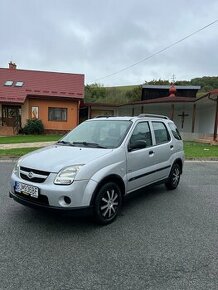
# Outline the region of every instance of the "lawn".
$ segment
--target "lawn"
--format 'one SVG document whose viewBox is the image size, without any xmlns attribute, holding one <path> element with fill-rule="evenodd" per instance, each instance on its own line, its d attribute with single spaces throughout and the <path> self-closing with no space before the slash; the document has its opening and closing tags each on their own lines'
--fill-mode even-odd
<svg viewBox="0 0 218 290">
<path fill-rule="evenodd" d="M 51 141 L 55 141 L 59 140 L 62 136 L 63 135 L 18 135 L 14 136 L 0 137 L 0 144 L 7 144 L 24 143 L 41 142 Z"/>
<path fill-rule="evenodd" d="M 193 159 L 197 158 L 201 159 L 206 158 L 218 158 L 218 145 L 212 145 L 204 144 L 193 142 L 184 142 L 184 146 L 185 156 L 186 159 Z M 19 157 L 30 152 L 40 148 L 36 148 L 32 147 L 34 148 L 27 148 L 7 149 L 0 149 L 0 158 L 3 157 Z M 58 139 L 52 139 L 49 140 L 47 139 L 43 141 L 53 141 Z M 53 138 L 57 137 L 61 138 L 58 135 L 53 135 Z M 14 142 L 17 143 L 19 142 Z"/>
<path fill-rule="evenodd" d="M 39 148 L 36 148 L 32 147 L 30 148 L 24 148 L 8 149 L 0 149 L 0 158 L 3 157 L 20 157 Z"/>
<path fill-rule="evenodd" d="M 218 145 L 212 145 L 199 143 L 193 142 L 184 142 L 184 146 L 185 156 L 187 158 L 218 158 Z"/>
</svg>

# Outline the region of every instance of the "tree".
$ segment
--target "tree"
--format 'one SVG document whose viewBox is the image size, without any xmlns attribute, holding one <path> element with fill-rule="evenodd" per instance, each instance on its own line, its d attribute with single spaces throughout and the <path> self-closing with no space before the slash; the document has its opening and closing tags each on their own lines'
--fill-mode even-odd
<svg viewBox="0 0 218 290">
<path fill-rule="evenodd" d="M 170 84 L 169 80 L 164 80 L 158 79 L 160 80 L 156 80 L 148 81 L 150 82 L 145 81 L 146 84 L 151 85 L 169 85 Z"/>
<path fill-rule="evenodd" d="M 131 90 L 127 91 L 126 94 L 126 99 L 128 99 L 128 101 L 137 101 L 141 100 L 142 92 L 142 86 L 140 85 L 136 87 Z"/>
<path fill-rule="evenodd" d="M 102 85 L 95 83 L 94 84 L 88 85 L 85 86 L 85 101 L 90 101 L 92 102 L 97 100 L 98 99 L 107 97 L 106 96 L 106 89 Z"/>
</svg>

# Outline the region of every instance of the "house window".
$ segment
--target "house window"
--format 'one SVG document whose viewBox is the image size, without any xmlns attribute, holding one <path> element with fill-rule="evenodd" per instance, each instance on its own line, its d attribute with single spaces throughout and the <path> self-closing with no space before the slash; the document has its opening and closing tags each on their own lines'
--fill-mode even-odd
<svg viewBox="0 0 218 290">
<path fill-rule="evenodd" d="M 15 85 L 15 87 L 22 87 L 24 83 L 21 81 L 17 81 Z"/>
<path fill-rule="evenodd" d="M 49 107 L 48 110 L 48 120 L 51 121 L 67 121 L 67 108 L 59 108 Z"/>
<path fill-rule="evenodd" d="M 8 80 L 3 84 L 6 86 L 12 86 L 13 85 L 13 81 L 12 80 Z"/>
</svg>

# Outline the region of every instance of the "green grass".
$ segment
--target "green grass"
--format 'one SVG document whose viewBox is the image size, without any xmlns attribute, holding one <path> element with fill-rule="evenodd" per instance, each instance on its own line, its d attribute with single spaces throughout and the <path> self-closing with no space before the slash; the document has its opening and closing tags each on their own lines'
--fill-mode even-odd
<svg viewBox="0 0 218 290">
<path fill-rule="evenodd" d="M 14 136 L 0 137 L 0 144 L 6 144 L 23 143 L 42 142 L 51 141 L 56 141 L 62 137 L 62 135 L 18 135 Z"/>
<path fill-rule="evenodd" d="M 218 147 L 217 145 L 213 145 L 205 144 L 194 142 L 184 142 L 184 146 L 185 156 L 187 158 L 218 158 Z"/>
<path fill-rule="evenodd" d="M 32 147 L 30 148 L 24 148 L 8 149 L 0 149 L 0 158 L 3 157 L 20 157 L 39 148 Z"/>
<path fill-rule="evenodd" d="M 186 159 L 199 158 L 218 158 L 218 146 L 216 145 L 212 145 L 204 144 L 193 142 L 184 142 L 184 147 L 185 155 Z M 31 147 L 33 148 L 27 148 L 7 149 L 0 149 L 0 158 L 3 157 L 19 157 L 30 152 L 40 148 Z"/>
</svg>

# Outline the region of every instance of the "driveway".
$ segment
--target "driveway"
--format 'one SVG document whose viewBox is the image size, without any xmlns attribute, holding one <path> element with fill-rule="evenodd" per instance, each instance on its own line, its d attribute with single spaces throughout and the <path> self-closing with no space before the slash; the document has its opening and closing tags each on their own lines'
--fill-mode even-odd
<svg viewBox="0 0 218 290">
<path fill-rule="evenodd" d="M 0 162 L 0 289 L 65 289 L 150 289 L 173 290 L 178 289 L 217 290 L 218 279 L 218 162 L 186 162 L 183 174 L 179 188 L 174 191 L 167 191 L 163 185 L 141 191 L 126 200 L 122 213 L 113 224 L 103 227 L 96 226 L 89 217 L 75 217 L 63 216 L 40 212 L 23 206 L 8 198 L 8 181 L 14 163 Z"/>
</svg>

